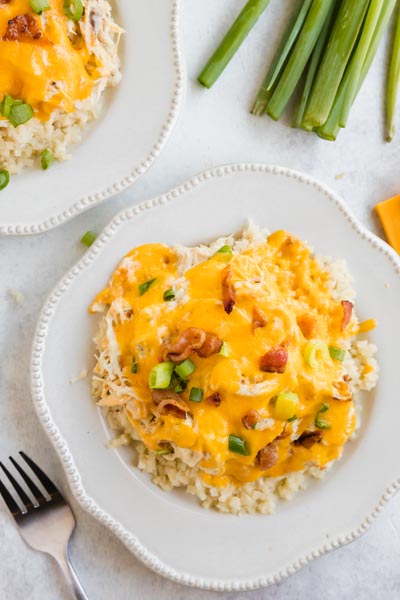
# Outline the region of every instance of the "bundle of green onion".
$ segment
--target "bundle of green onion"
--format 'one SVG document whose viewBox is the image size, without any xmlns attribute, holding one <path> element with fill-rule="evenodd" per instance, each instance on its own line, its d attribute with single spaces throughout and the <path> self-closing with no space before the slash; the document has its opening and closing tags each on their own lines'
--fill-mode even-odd
<svg viewBox="0 0 400 600">
<path fill-rule="evenodd" d="M 300 93 L 293 121 L 295 127 L 314 132 L 324 139 L 335 140 L 341 128 L 346 126 L 351 108 L 374 59 L 380 42 L 396 4 L 396 0 L 299 0 L 252 107 L 252 113 L 258 115 L 267 114 L 276 120 L 280 118 L 295 92 Z M 214 83 L 268 4 L 266 0 L 249 0 L 232 27 L 200 75 L 199 81 L 208 88 Z M 387 97 L 388 139 L 393 138 L 395 105 L 400 74 L 400 17 L 393 46 Z"/>
</svg>

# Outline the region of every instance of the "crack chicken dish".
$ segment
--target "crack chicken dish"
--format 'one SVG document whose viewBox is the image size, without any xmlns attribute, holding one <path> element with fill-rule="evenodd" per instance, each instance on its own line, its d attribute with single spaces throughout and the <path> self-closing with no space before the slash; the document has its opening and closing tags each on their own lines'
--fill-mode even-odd
<svg viewBox="0 0 400 600">
<path fill-rule="evenodd" d="M 344 260 L 333 262 L 317 258 L 306 244 L 284 230 L 267 235 L 252 225 L 238 238 L 231 236 L 197 248 L 151 244 L 135 248 L 120 262 L 107 287 L 94 300 L 90 311 L 104 313 L 96 340 L 97 358 L 93 380 L 94 396 L 118 434 L 111 446 L 135 444 L 138 467 L 150 473 L 154 482 L 166 490 L 179 486 L 198 497 L 202 504 L 226 512 L 273 512 L 278 497 L 289 498 L 304 485 L 308 475 L 321 476 L 340 456 L 359 424 L 359 391 L 373 389 L 377 379 L 376 348 L 362 336 L 376 325 L 372 320 L 359 324 L 355 310 L 354 294 Z"/>
<path fill-rule="evenodd" d="M 24 167 L 33 165 L 36 158 L 44 170 L 54 161 L 68 158 L 67 148 L 79 140 L 83 129 L 87 123 L 98 116 L 101 106 L 101 96 L 106 87 L 115 85 L 120 81 L 119 60 L 117 53 L 118 44 L 122 31 L 114 22 L 111 15 L 111 6 L 107 0 L 0 0 L 0 170 L 9 174 L 17 173 Z"/>
</svg>

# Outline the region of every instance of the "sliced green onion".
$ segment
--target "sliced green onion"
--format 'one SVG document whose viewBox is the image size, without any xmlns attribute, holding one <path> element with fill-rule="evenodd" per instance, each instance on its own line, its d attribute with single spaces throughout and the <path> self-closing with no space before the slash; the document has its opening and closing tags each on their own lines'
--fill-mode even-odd
<svg viewBox="0 0 400 600">
<path fill-rule="evenodd" d="M 234 435 L 229 435 L 229 450 L 232 452 L 246 456 L 248 456 L 251 454 L 249 450 L 245 441 L 241 437 Z"/>
<path fill-rule="evenodd" d="M 318 359 L 326 350 L 326 346 L 323 342 L 316 340 L 311 340 L 305 344 L 303 353 L 305 361 L 309 366 L 313 368 L 317 368 L 318 364 Z"/>
<path fill-rule="evenodd" d="M 185 378 L 189 376 L 195 371 L 196 367 L 193 362 L 189 359 L 185 359 L 182 363 L 175 367 L 175 371 L 181 378 Z"/>
<path fill-rule="evenodd" d="M 53 155 L 51 151 L 47 149 L 44 149 L 41 155 L 41 165 L 43 170 L 47 170 L 55 160 Z"/>
<path fill-rule="evenodd" d="M 169 289 L 164 292 L 163 297 L 164 301 L 171 301 L 175 299 L 175 292 L 172 290 L 174 289 Z"/>
<path fill-rule="evenodd" d="M 18 127 L 20 125 L 25 123 L 30 120 L 33 116 L 33 111 L 32 107 L 28 104 L 24 103 L 18 104 L 14 102 L 10 109 L 9 116 L 8 118 L 14 127 Z"/>
<path fill-rule="evenodd" d="M 330 345 L 328 348 L 329 349 L 329 353 L 331 357 L 333 360 L 342 361 L 344 360 L 346 354 L 346 350 L 333 346 Z"/>
<path fill-rule="evenodd" d="M 133 374 L 137 374 L 138 370 L 138 364 L 135 357 L 133 357 L 131 365 L 131 373 Z"/>
<path fill-rule="evenodd" d="M 78 21 L 82 17 L 83 13 L 83 7 L 82 0 L 64 0 L 64 12 L 68 18 L 74 21 Z"/>
<path fill-rule="evenodd" d="M 297 418 L 297 415 L 293 415 L 293 416 L 287 419 L 287 422 L 292 422 L 296 420 L 297 420 L 298 416 Z"/>
<path fill-rule="evenodd" d="M 217 250 L 216 254 L 225 254 L 232 255 L 232 247 L 229 245 L 223 245 L 222 247 Z"/>
<path fill-rule="evenodd" d="M 297 394 L 290 392 L 283 392 L 277 395 L 275 403 L 274 411 L 276 418 L 287 421 L 290 418 L 292 418 L 299 406 L 299 398 Z"/>
<path fill-rule="evenodd" d="M 324 419 L 316 418 L 315 421 L 315 426 L 319 429 L 331 429 L 331 424 L 325 420 Z"/>
<path fill-rule="evenodd" d="M 51 8 L 49 3 L 48 0 L 30 0 L 30 5 L 32 9 L 35 13 L 39 15 L 43 13 L 42 12 Z"/>
<path fill-rule="evenodd" d="M 190 391 L 189 397 L 189 401 L 190 400 L 194 402 L 201 402 L 201 401 L 203 397 L 203 390 L 199 388 L 193 387 L 192 387 Z"/>
<path fill-rule="evenodd" d="M 90 231 L 87 231 L 81 239 L 81 243 L 88 247 L 89 247 L 93 244 L 96 239 L 96 234 L 89 230 Z"/>
<path fill-rule="evenodd" d="M 268 5 L 271 0 L 248 0 L 246 4 L 217 48 L 199 75 L 198 80 L 201 84 L 208 88 L 212 86 L 222 73 L 248 34 Z"/>
<path fill-rule="evenodd" d="M 323 403 L 321 406 L 321 407 L 318 412 L 319 413 L 323 413 L 327 411 L 328 409 L 329 411 L 329 404 L 327 403 Z"/>
<path fill-rule="evenodd" d="M 15 104 L 16 101 L 9 95 L 5 95 L 3 98 L 2 102 L 0 104 L 0 112 L 2 116 L 8 118 L 10 114 L 11 107 Z"/>
<path fill-rule="evenodd" d="M 150 389 L 167 389 L 170 384 L 174 368 L 174 363 L 170 362 L 161 362 L 151 369 L 149 377 L 149 385 Z"/>
<path fill-rule="evenodd" d="M 143 283 L 138 286 L 139 295 L 141 296 L 145 294 L 153 283 L 156 281 L 156 277 L 152 279 L 147 281 Z"/>
<path fill-rule="evenodd" d="M 171 447 L 172 448 L 168 448 L 156 450 L 154 452 L 155 454 L 160 456 L 169 454 L 173 453 L 173 448 Z"/>
<path fill-rule="evenodd" d="M 219 352 L 217 353 L 220 355 L 224 357 L 229 357 L 231 353 L 231 350 L 229 346 L 226 342 L 223 342 L 223 343 Z"/>
<path fill-rule="evenodd" d="M 7 187 L 8 185 L 10 180 L 10 176 L 8 171 L 4 169 L 0 169 L 0 191 Z"/>
</svg>

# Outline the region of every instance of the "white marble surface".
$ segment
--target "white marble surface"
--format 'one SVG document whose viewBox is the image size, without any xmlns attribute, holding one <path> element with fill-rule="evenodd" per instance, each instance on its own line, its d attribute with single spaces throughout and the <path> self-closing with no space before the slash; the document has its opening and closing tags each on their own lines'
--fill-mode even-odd
<svg viewBox="0 0 400 600">
<path fill-rule="evenodd" d="M 279 32 L 273 19 L 291 4 L 291 0 L 273 2 L 231 67 L 213 90 L 208 92 L 198 87 L 195 78 L 215 39 L 242 4 L 242 0 L 185 0 L 184 39 L 189 75 L 187 101 L 178 126 L 166 149 L 154 166 L 131 190 L 60 228 L 40 237 L 0 239 L 0 458 L 25 448 L 42 465 L 70 497 L 60 465 L 36 418 L 30 400 L 28 371 L 31 340 L 38 312 L 49 290 L 57 280 L 83 253 L 80 236 L 89 228 L 99 231 L 119 209 L 164 191 L 202 169 L 221 163 L 244 161 L 260 161 L 280 164 L 305 171 L 323 180 L 342 195 L 359 218 L 373 230 L 377 225 L 370 212 L 373 203 L 400 191 L 398 156 L 400 149 L 400 135 L 390 146 L 382 141 L 382 97 L 385 51 L 383 47 L 353 111 L 348 128 L 334 145 L 265 118 L 260 120 L 249 115 L 247 109 L 261 79 L 265 63 Z M 142 566 L 114 536 L 87 515 L 71 500 L 79 524 L 72 542 L 73 560 L 91 599 L 190 600 L 221 598 L 232 600 L 356 599 L 393 600 L 400 598 L 400 496 L 392 501 L 367 534 L 351 545 L 323 557 L 279 585 L 253 592 L 221 595 L 184 588 L 162 579 Z M 58 570 L 47 556 L 31 551 L 25 545 L 0 502 L 0 598 L 6 600 L 63 600 L 68 597 Z M 22 305 L 15 305 L 9 297 L 9 288 L 19 289 L 25 297 Z"/>
</svg>

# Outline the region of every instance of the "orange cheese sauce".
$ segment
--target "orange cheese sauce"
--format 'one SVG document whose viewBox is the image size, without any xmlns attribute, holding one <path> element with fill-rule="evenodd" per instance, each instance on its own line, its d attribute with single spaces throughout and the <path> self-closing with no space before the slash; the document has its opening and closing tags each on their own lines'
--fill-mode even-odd
<svg viewBox="0 0 400 600">
<path fill-rule="evenodd" d="M 136 420 L 127 409 L 128 417 L 149 449 L 157 451 L 159 441 L 170 441 L 177 446 L 202 453 L 200 468 L 203 477 L 210 484 L 222 486 L 231 481 L 237 484 L 255 480 L 262 476 L 279 476 L 314 465 L 321 468 L 341 455 L 345 443 L 355 427 L 356 416 L 350 392 L 348 401 L 335 400 L 335 383 L 340 381 L 346 389 L 344 365 L 329 356 L 328 345 L 340 347 L 346 337 L 342 329 L 343 310 L 339 301 L 333 298 L 329 286 L 329 275 L 316 261 L 307 246 L 284 231 L 277 231 L 265 243 L 241 254 L 217 254 L 188 270 L 177 284 L 179 257 L 174 250 L 159 244 L 142 245 L 129 253 L 115 272 L 109 284 L 93 302 L 92 310 L 100 304 L 109 305 L 122 300 L 133 311 L 129 319 L 114 325 L 119 351 L 119 361 L 125 377 L 145 406 L 144 418 Z M 148 381 L 150 371 L 159 362 L 160 344 L 174 340 L 188 327 L 197 327 L 216 334 L 229 347 L 229 357 L 215 354 L 206 359 L 191 355 L 196 370 L 190 377 L 188 388 L 180 395 L 190 407 L 193 418 L 192 424 L 168 414 L 148 423 L 153 403 Z M 318 355 L 317 365 L 313 368 L 304 359 L 304 349 L 307 342 L 297 322 L 306 314 L 316 322 L 314 338 L 326 345 L 326 351 Z M 286 345 L 289 355 L 285 373 L 267 373 L 260 370 L 260 358 L 276 345 Z M 330 407 L 322 416 L 331 428 L 323 430 L 323 440 L 308 449 L 292 442 L 304 432 L 315 429 L 314 421 L 323 403 Z M 283 391 L 298 394 L 299 402 L 295 421 L 280 420 L 275 413 L 275 397 Z M 278 442 L 279 461 L 267 471 L 261 471 L 256 462 L 257 452 L 284 432 L 291 434 Z M 230 262 L 237 301 L 230 315 L 225 312 L 222 301 L 221 272 Z M 241 419 L 250 410 L 256 410 L 268 424 L 268 428 L 246 430 Z M 228 441 L 230 433 L 245 440 L 250 455 L 244 456 L 230 451 Z M 184 284 L 186 296 L 184 302 L 170 303 L 163 300 L 163 292 L 171 287 L 176 291 Z M 268 324 L 252 331 L 252 316 L 255 305 L 264 312 Z M 188 400 L 191 386 L 204 390 L 203 400 L 197 403 Z M 220 407 L 212 406 L 204 399 L 217 391 L 220 395 Z M 154 282 L 143 295 L 139 296 L 138 285 L 155 277 Z M 133 356 L 139 365 L 137 374 L 130 373 Z"/>
<path fill-rule="evenodd" d="M 7 4 L 0 4 L 0 102 L 6 94 L 31 105 L 35 116 L 45 121 L 56 108 L 67 112 L 74 111 L 76 102 L 87 98 L 91 93 L 94 81 L 98 76 L 93 68 L 94 57 L 88 52 L 82 37 L 75 34 L 73 44 L 68 35 L 68 26 L 71 22 L 64 13 L 62 0 L 48 0 L 51 8 L 43 12 L 41 16 L 35 14 L 31 8 L 29 0 L 12 0 Z M 41 38 L 15 41 L 3 39 L 7 29 L 8 21 L 19 15 L 32 15 L 36 20 L 42 33 Z"/>
</svg>

